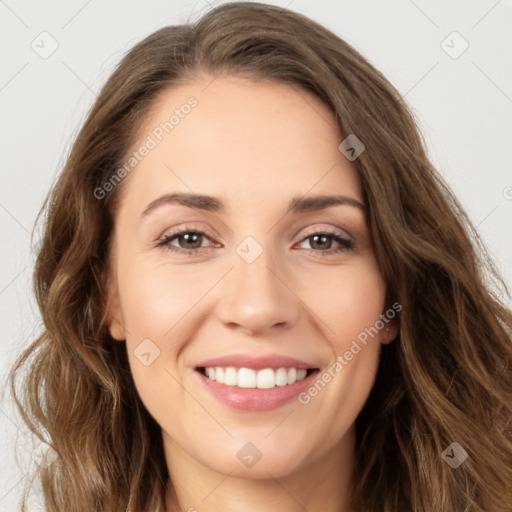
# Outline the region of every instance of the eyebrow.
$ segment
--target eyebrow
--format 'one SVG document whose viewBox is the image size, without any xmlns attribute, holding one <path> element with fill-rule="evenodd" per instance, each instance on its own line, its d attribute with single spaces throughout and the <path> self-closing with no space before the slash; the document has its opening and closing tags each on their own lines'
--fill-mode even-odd
<svg viewBox="0 0 512 512">
<path fill-rule="evenodd" d="M 215 197 L 207 195 L 191 193 L 169 193 L 161 196 L 149 203 L 142 214 L 143 218 L 147 216 L 156 209 L 163 205 L 170 204 L 180 204 L 188 207 L 216 213 L 223 213 L 225 210 L 223 202 Z M 346 205 L 358 208 L 364 212 L 366 209 L 365 205 L 351 197 L 340 195 L 318 195 L 320 196 L 300 197 L 294 197 L 290 202 L 287 213 L 297 213 L 322 210 L 332 206 L 341 205 Z"/>
</svg>

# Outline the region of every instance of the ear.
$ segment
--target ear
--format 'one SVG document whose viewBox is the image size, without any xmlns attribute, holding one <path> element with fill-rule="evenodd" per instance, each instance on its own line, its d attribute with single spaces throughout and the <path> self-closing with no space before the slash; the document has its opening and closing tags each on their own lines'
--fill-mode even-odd
<svg viewBox="0 0 512 512">
<path fill-rule="evenodd" d="M 112 338 L 119 341 L 125 341 L 126 337 L 126 331 L 124 327 L 124 322 L 120 305 L 119 294 L 117 285 L 110 275 L 105 279 L 106 283 L 105 287 L 106 291 L 106 324 Z"/>
<path fill-rule="evenodd" d="M 390 319 L 382 329 L 380 335 L 380 339 L 381 343 L 386 344 L 390 343 L 398 336 L 399 330 L 399 322 L 395 317 L 394 319 Z"/>
</svg>

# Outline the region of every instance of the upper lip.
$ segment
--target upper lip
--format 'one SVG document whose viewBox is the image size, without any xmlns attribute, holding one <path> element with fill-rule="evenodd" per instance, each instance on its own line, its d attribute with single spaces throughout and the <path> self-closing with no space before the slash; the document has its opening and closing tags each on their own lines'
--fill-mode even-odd
<svg viewBox="0 0 512 512">
<path fill-rule="evenodd" d="M 209 367 L 230 367 L 258 369 L 271 368 L 278 368 L 283 367 L 287 368 L 308 369 L 314 369 L 318 368 L 315 364 L 309 363 L 290 357 L 277 354 L 270 354 L 263 356 L 252 356 L 248 354 L 233 354 L 205 360 L 196 365 L 196 368 Z"/>
</svg>

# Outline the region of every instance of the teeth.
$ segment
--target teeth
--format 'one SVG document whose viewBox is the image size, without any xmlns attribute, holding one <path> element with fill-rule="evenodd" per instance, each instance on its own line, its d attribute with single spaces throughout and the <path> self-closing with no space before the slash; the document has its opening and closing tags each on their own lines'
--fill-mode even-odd
<svg viewBox="0 0 512 512">
<path fill-rule="evenodd" d="M 283 386 L 288 384 L 288 373 L 287 369 L 283 368 L 279 368 L 275 373 L 275 385 L 278 386 Z"/>
<path fill-rule="evenodd" d="M 236 386 L 237 384 L 237 373 L 234 367 L 227 367 L 225 371 L 224 380 L 224 384 L 227 385 L 232 386 Z"/>
<path fill-rule="evenodd" d="M 308 371 L 304 369 L 288 368 L 281 367 L 276 370 L 269 368 L 258 370 L 247 368 L 239 368 L 229 367 L 225 368 L 219 367 L 209 367 L 205 369 L 205 375 L 211 380 L 215 380 L 220 383 L 231 386 L 236 386 L 242 388 L 248 388 L 269 389 L 278 386 L 290 385 L 305 378 Z"/>
<path fill-rule="evenodd" d="M 246 368 L 240 368 L 238 372 L 236 386 L 244 388 L 257 388 L 257 375 L 255 370 Z"/>
<path fill-rule="evenodd" d="M 293 384 L 297 379 L 297 370 L 294 368 L 289 368 L 287 376 L 288 384 Z"/>
</svg>

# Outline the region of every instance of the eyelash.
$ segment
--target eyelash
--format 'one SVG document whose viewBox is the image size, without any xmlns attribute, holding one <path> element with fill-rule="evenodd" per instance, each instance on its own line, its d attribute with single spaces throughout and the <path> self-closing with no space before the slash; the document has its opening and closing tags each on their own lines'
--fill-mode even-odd
<svg viewBox="0 0 512 512">
<path fill-rule="evenodd" d="M 203 247 L 192 249 L 184 249 L 171 245 L 171 241 L 185 234 L 194 234 L 204 236 L 211 240 L 211 237 L 203 231 L 186 227 L 179 231 L 165 235 L 157 242 L 156 247 L 161 247 L 174 253 L 183 254 L 190 256 L 196 255 L 204 251 L 208 247 Z M 337 254 L 354 248 L 353 242 L 341 236 L 338 232 L 327 230 L 322 230 L 320 231 L 313 231 L 305 234 L 301 241 L 302 242 L 316 235 L 325 235 L 332 238 L 332 239 L 340 244 L 340 247 L 324 251 L 311 249 L 306 249 L 320 256 Z"/>
</svg>

